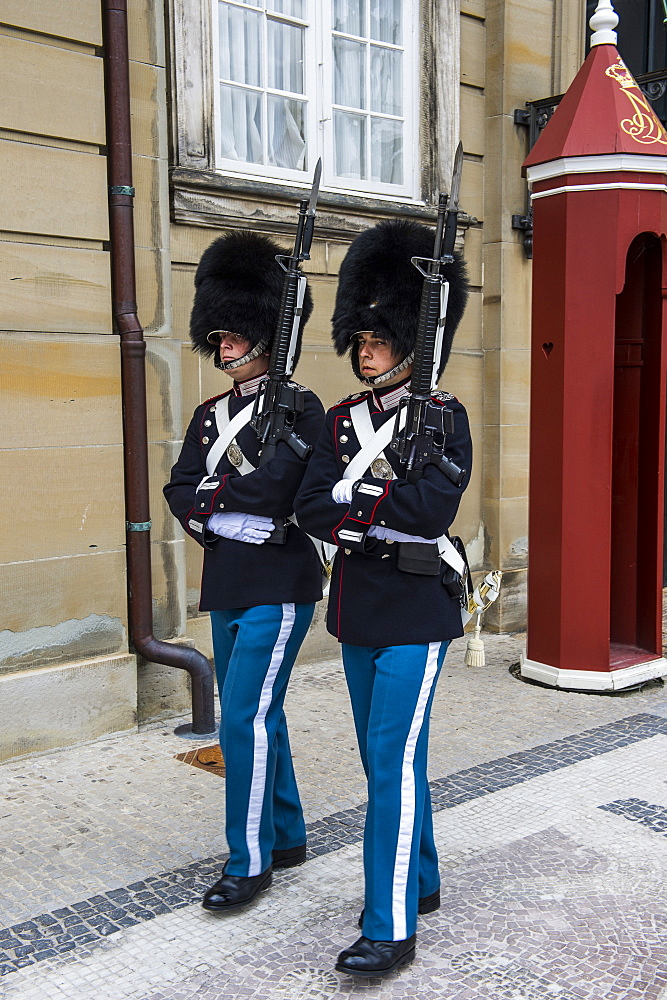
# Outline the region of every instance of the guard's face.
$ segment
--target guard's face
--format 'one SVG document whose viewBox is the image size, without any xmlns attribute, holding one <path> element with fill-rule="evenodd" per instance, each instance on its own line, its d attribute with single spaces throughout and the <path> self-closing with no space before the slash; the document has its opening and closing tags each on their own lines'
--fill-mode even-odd
<svg viewBox="0 0 667 1000">
<path fill-rule="evenodd" d="M 251 342 L 248 338 L 230 331 L 214 331 L 216 338 L 215 342 L 219 343 L 221 360 L 226 363 L 239 359 L 251 350 Z M 236 381 L 245 381 L 257 377 L 265 372 L 268 367 L 269 352 L 267 351 L 247 363 L 226 373 Z"/>
<path fill-rule="evenodd" d="M 374 377 L 388 372 L 402 361 L 403 357 L 400 352 L 396 351 L 390 342 L 372 331 L 362 331 L 357 333 L 355 338 L 357 345 L 359 367 L 362 377 Z M 383 384 L 387 386 L 406 378 L 411 369 L 411 365 Z"/>
<path fill-rule="evenodd" d="M 251 347 L 250 341 L 241 335 L 228 331 L 218 331 L 218 338 L 220 349 L 221 361 L 228 362 L 236 360 L 241 357 L 249 351 Z"/>
</svg>

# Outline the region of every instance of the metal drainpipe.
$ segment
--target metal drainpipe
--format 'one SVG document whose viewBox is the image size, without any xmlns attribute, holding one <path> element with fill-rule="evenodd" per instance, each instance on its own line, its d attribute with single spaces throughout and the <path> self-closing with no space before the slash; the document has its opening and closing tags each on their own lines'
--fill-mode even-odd
<svg viewBox="0 0 667 1000">
<path fill-rule="evenodd" d="M 120 342 L 123 416 L 129 632 L 135 651 L 148 660 L 187 670 L 192 680 L 192 725 L 177 727 L 177 734 L 190 738 L 205 738 L 215 734 L 213 674 L 208 659 L 196 649 L 159 640 L 153 636 L 148 457 L 145 371 L 146 346 L 137 313 L 135 278 L 131 144 L 127 0 L 102 0 L 104 40 L 104 54 L 111 260 L 112 310 Z"/>
</svg>

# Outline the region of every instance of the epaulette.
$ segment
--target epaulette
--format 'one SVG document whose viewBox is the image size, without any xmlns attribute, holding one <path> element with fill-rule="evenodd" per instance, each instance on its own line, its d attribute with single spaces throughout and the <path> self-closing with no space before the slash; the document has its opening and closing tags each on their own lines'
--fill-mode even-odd
<svg viewBox="0 0 667 1000">
<path fill-rule="evenodd" d="M 435 390 L 431 392 L 431 397 L 438 400 L 442 402 L 457 401 L 454 395 L 443 390 Z"/>
<path fill-rule="evenodd" d="M 233 391 L 233 386 L 224 392 L 216 395 L 205 400 L 199 405 L 204 406 L 208 405 L 210 403 L 214 403 L 223 398 L 227 395 Z"/>
<path fill-rule="evenodd" d="M 371 393 L 373 391 L 370 389 L 363 391 L 350 394 L 342 398 L 332 405 L 332 408 L 349 402 L 353 402 L 358 400 Z"/>
<path fill-rule="evenodd" d="M 284 383 L 289 387 L 299 391 L 310 391 L 308 388 L 294 381 L 291 380 Z"/>
</svg>

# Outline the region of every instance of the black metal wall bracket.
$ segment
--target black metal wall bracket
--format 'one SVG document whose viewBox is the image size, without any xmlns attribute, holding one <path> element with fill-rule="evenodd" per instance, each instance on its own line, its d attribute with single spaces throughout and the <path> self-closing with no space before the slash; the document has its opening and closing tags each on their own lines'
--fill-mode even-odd
<svg viewBox="0 0 667 1000">
<path fill-rule="evenodd" d="M 531 206 L 526 215 L 512 214 L 512 229 L 524 232 L 524 252 L 527 259 L 532 259 L 533 255 L 533 214 Z"/>
</svg>

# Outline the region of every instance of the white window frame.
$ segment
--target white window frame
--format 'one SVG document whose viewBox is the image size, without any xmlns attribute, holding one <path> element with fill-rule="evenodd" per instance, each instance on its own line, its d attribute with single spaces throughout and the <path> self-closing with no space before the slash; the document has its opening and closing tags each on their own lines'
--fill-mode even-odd
<svg viewBox="0 0 667 1000">
<path fill-rule="evenodd" d="M 307 147 L 307 167 L 305 171 L 227 159 L 222 156 L 219 60 L 219 0 L 211 0 L 212 72 L 214 120 L 215 168 L 226 176 L 278 182 L 297 187 L 303 187 L 319 155 L 323 160 L 322 190 L 349 195 L 360 195 L 382 200 L 414 202 L 420 200 L 417 188 L 419 161 L 419 138 L 416 127 L 419 117 L 418 47 L 420 43 L 419 20 L 419 0 L 403 0 L 403 90 L 405 103 L 402 116 L 394 116 L 403 119 L 403 181 L 401 185 L 370 180 L 336 177 L 334 167 L 333 107 L 333 0 L 306 0 L 306 21 L 289 18 L 292 22 L 305 25 L 304 52 L 304 98 L 307 105 L 307 121 L 305 132 Z M 384 117 L 371 111 L 369 90 L 365 109 L 353 109 L 370 121 L 371 116 Z M 227 0 L 242 8 L 244 0 Z M 370 80 L 370 64 L 365 79 Z M 366 145 L 370 146 L 370 128 Z M 272 93 L 268 87 L 263 92 Z"/>
<path fill-rule="evenodd" d="M 317 110 L 316 103 L 310 95 L 316 93 L 316 69 L 313 59 L 308 57 L 308 31 L 312 30 L 310 16 L 317 0 L 306 0 L 306 13 L 309 17 L 305 21 L 295 18 L 285 18 L 290 23 L 305 26 L 304 47 L 304 95 L 294 95 L 295 99 L 302 99 L 307 107 L 306 130 L 307 165 L 306 170 L 297 170 L 228 159 L 221 155 L 221 110 L 219 66 L 219 0 L 212 0 L 212 64 L 215 152 L 216 167 L 227 175 L 242 178 L 252 177 L 263 180 L 272 180 L 290 183 L 303 187 L 305 178 L 311 173 L 317 157 L 313 160 L 313 150 L 316 146 L 316 126 Z M 241 0 L 227 0 L 240 8 L 258 11 L 257 7 L 246 4 Z M 269 94 L 273 93 L 270 87 L 260 88 L 246 88 Z"/>
<path fill-rule="evenodd" d="M 291 231 L 283 213 L 286 206 L 293 204 L 293 190 L 303 191 L 309 182 L 310 171 L 296 172 L 294 178 L 268 176 L 265 169 L 255 174 L 221 167 L 217 161 L 214 104 L 214 45 L 218 45 L 212 23 L 212 0 L 167 0 L 169 12 L 169 52 L 171 153 L 170 176 L 172 222 L 209 228 L 228 228 L 256 218 L 257 210 L 275 232 Z M 413 17 L 413 77 L 416 93 L 413 106 L 421 108 L 419 118 L 407 116 L 414 131 L 406 162 L 406 187 L 412 169 L 413 196 L 407 197 L 392 188 L 385 193 L 375 184 L 348 186 L 333 182 L 328 164 L 321 187 L 321 206 L 328 205 L 327 224 L 331 231 L 344 233 L 346 239 L 359 229 L 359 216 L 385 217 L 384 206 L 392 213 L 404 206 L 407 212 L 421 219 L 423 210 L 450 181 L 454 151 L 459 138 L 460 91 L 460 0 L 414 0 L 421 28 Z M 328 125 L 323 106 L 314 121 L 322 147 Z M 322 35 L 315 39 L 318 56 L 321 51 Z M 317 73 L 323 72 L 318 60 Z M 324 0 L 308 0 L 318 4 Z"/>
</svg>

